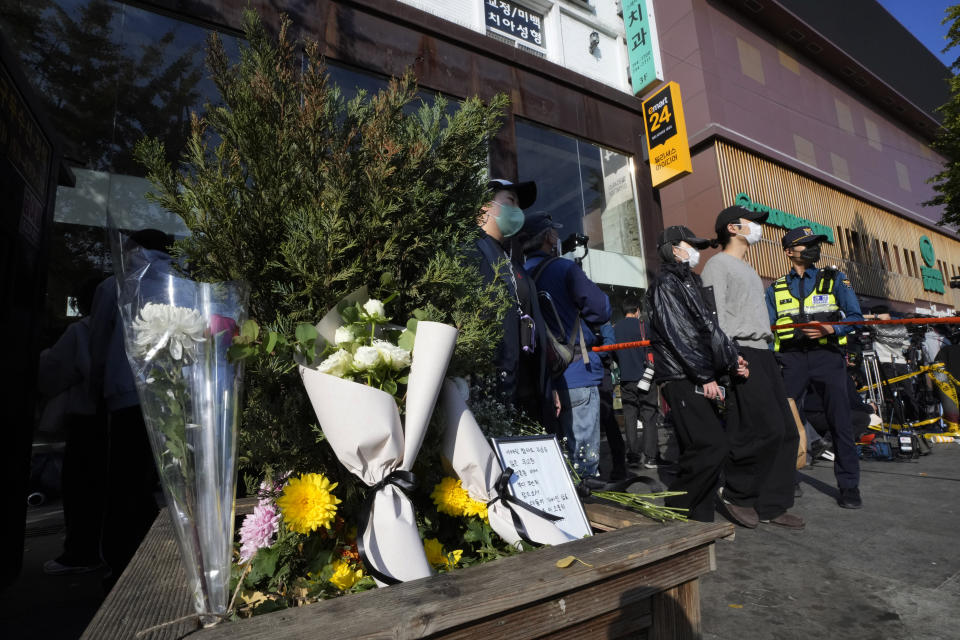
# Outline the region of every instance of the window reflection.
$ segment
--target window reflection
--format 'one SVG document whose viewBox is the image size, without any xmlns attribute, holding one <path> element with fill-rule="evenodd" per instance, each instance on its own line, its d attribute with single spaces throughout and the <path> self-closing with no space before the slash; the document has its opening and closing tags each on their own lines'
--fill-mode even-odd
<svg viewBox="0 0 960 640">
<path fill-rule="evenodd" d="M 66 319 L 67 299 L 76 295 L 76 287 L 87 278 L 109 274 L 110 254 L 104 230 L 108 213 L 119 229 L 155 228 L 180 236 L 189 233 L 180 219 L 143 198 L 150 187 L 139 164 L 133 158 L 134 145 L 146 135 L 161 138 L 171 163 L 177 163 L 189 132 L 190 112 L 202 112 L 206 103 L 218 104 L 221 99 L 204 63 L 209 30 L 115 0 L 0 0 L 0 31 L 18 56 L 23 72 L 43 102 L 45 114 L 59 135 L 66 162 L 72 166 L 76 179 L 76 188 L 58 188 L 47 297 L 52 336 L 59 335 Z M 369 96 L 388 86 L 389 79 L 328 61 L 331 82 L 339 86 L 348 101 L 363 89 Z M 219 33 L 230 61 L 239 61 L 239 39 Z M 423 102 L 432 106 L 437 94 L 423 89 L 405 111 L 415 112 Z M 460 107 L 457 100 L 449 99 L 446 112 L 452 114 Z"/>
<path fill-rule="evenodd" d="M 74 297 L 78 286 L 90 277 L 104 277 L 110 270 L 110 254 L 104 230 L 108 211 L 121 229 L 153 227 L 181 235 L 187 232 L 180 220 L 143 199 L 150 184 L 143 178 L 144 170 L 133 160 L 133 146 L 144 136 L 158 136 L 165 144 L 172 162 L 179 157 L 188 132 L 190 111 L 201 111 L 205 102 L 218 102 L 218 93 L 204 65 L 208 30 L 118 2 L 106 0 L 0 0 L 0 31 L 19 57 L 21 69 L 43 103 L 45 114 L 59 135 L 66 160 L 74 169 L 76 188 L 58 188 L 50 257 L 47 301 L 51 337 L 59 334 L 67 315 L 66 299 Z M 239 59 L 236 37 L 220 35 L 229 57 Z"/>
<path fill-rule="evenodd" d="M 583 233 L 589 237 L 589 251 L 583 265 L 588 275 L 598 283 L 644 288 L 647 282 L 641 240 L 632 161 L 629 156 L 517 119 L 516 128 L 519 179 L 537 181 L 538 197 L 534 209 L 548 211 L 555 220 L 564 225 L 560 232 L 562 238 L 571 233 Z"/>
</svg>

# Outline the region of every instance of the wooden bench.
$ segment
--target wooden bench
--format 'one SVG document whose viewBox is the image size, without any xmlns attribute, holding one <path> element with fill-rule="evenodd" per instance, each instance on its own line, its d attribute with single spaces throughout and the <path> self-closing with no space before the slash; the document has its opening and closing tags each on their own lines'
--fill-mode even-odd
<svg viewBox="0 0 960 640">
<path fill-rule="evenodd" d="M 665 526 L 620 509 L 601 504 L 587 504 L 587 511 L 596 529 L 608 531 L 597 536 L 395 586 L 360 593 L 197 630 L 195 618 L 166 626 L 142 636 L 145 640 L 176 639 L 190 633 L 190 638 L 200 640 L 355 638 L 497 638 L 526 639 L 643 638 L 679 640 L 700 638 L 699 576 L 715 569 L 714 541 L 733 532 L 732 524 L 674 523 Z M 131 562 L 83 634 L 82 639 L 133 638 L 138 631 L 194 613 L 168 515 L 163 510 Z M 581 560 L 566 568 L 556 567 L 557 560 L 572 555 Z"/>
</svg>

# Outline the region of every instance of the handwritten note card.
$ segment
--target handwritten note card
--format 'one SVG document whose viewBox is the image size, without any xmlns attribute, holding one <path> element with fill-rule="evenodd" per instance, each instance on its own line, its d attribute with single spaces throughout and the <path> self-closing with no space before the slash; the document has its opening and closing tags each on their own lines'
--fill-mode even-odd
<svg viewBox="0 0 960 640">
<path fill-rule="evenodd" d="M 534 436 L 532 437 L 492 438 L 492 444 L 504 469 L 511 468 L 514 472 L 510 482 L 510 490 L 514 497 L 542 511 L 563 518 L 555 523 L 557 527 L 577 538 L 592 535 L 591 528 L 578 496 L 556 437 L 552 436 Z"/>
</svg>

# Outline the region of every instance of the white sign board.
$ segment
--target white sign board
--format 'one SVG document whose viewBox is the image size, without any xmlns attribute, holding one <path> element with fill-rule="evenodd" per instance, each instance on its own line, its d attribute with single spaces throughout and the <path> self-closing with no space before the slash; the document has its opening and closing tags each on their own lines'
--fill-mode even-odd
<svg viewBox="0 0 960 640">
<path fill-rule="evenodd" d="M 569 473 L 566 461 L 555 436 L 534 436 L 530 437 L 490 438 L 504 470 L 510 467 L 514 472 L 510 482 L 510 491 L 515 498 L 537 509 L 562 519 L 554 523 L 558 528 L 576 538 L 580 538 L 592 535 L 592 530 Z"/>
</svg>

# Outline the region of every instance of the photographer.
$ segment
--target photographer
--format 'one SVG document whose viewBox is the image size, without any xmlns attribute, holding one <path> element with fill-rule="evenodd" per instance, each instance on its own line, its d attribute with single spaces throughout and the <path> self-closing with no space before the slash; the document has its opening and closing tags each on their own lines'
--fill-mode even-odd
<svg viewBox="0 0 960 640">
<path fill-rule="evenodd" d="M 713 521 L 715 491 L 729 448 L 720 413 L 726 394 L 718 382 L 730 375 L 748 376 L 746 363 L 738 354 L 737 346 L 720 329 L 709 292 L 704 290 L 701 280 L 692 270 L 699 261 L 699 248 L 706 248 L 711 242 L 697 237 L 685 226 L 671 226 L 661 233 L 657 249 L 664 264 L 650 293 L 652 308 L 651 325 L 655 359 L 655 379 L 670 407 L 680 448 L 679 473 L 669 489 L 687 493 L 667 500 L 671 506 L 687 508 L 689 519 L 706 522 Z"/>
<path fill-rule="evenodd" d="M 545 211 L 526 216 L 523 227 L 524 249 L 527 259 L 524 267 L 536 284 L 537 289 L 548 296 L 556 311 L 556 317 L 549 311 L 545 311 L 546 322 L 551 325 L 557 317 L 561 326 L 551 326 L 551 330 L 565 337 L 574 347 L 574 359 L 554 382 L 560 398 L 560 433 L 565 438 L 567 451 L 576 471 L 588 487 L 593 488 L 604 485 L 597 478 L 600 436 L 600 406 L 599 387 L 603 380 L 604 370 L 600 357 L 589 349 L 598 342 L 591 327 L 598 329 L 611 318 L 611 307 L 608 297 L 586 275 L 577 263 L 556 256 L 559 239 L 556 229 L 561 228 Z"/>
</svg>

